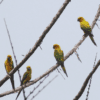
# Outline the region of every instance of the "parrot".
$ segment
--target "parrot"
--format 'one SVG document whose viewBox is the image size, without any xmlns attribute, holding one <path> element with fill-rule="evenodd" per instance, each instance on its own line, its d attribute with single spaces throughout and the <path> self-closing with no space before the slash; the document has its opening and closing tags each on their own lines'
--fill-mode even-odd
<svg viewBox="0 0 100 100">
<path fill-rule="evenodd" d="M 54 52 L 54 56 L 58 63 L 60 63 L 61 66 L 63 70 L 67 77 L 68 77 L 64 64 L 64 54 L 59 45 L 58 44 L 54 44 L 53 47 L 54 50 L 55 48 Z"/>
<path fill-rule="evenodd" d="M 80 17 L 76 20 L 80 22 L 80 26 L 82 30 L 83 30 L 85 34 L 88 34 L 91 40 L 94 44 L 96 47 L 97 45 L 94 40 L 93 36 L 95 35 L 92 34 L 92 30 L 91 27 L 87 21 L 82 17 Z"/>
<path fill-rule="evenodd" d="M 30 66 L 28 66 L 26 67 L 27 71 L 24 73 L 21 83 L 21 85 L 25 84 L 30 81 L 31 77 L 32 70 Z M 16 98 L 16 100 L 17 100 L 18 97 L 22 90 L 23 89 L 21 89 L 18 94 Z"/>
<path fill-rule="evenodd" d="M 12 60 L 12 56 L 10 55 L 8 55 L 6 60 L 4 64 L 5 68 L 7 73 L 10 77 L 11 82 L 13 90 L 14 88 L 15 90 L 14 81 L 14 75 L 12 75 L 10 76 L 9 73 L 14 67 L 13 61 Z"/>
</svg>

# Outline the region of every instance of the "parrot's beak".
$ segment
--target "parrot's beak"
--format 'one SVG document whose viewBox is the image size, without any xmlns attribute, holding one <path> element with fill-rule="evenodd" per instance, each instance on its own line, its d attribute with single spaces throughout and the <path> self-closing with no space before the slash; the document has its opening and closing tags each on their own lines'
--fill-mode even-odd
<svg viewBox="0 0 100 100">
<path fill-rule="evenodd" d="M 79 21 L 79 19 L 76 20 Z"/>
<path fill-rule="evenodd" d="M 53 46 L 53 49 L 55 49 L 55 46 Z"/>
<path fill-rule="evenodd" d="M 10 63 L 10 58 L 8 56 L 8 60 Z"/>
</svg>

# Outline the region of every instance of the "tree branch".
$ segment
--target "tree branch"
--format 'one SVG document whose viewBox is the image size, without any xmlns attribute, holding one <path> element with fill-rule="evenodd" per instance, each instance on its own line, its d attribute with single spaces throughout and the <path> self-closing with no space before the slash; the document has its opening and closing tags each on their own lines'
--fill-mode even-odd
<svg viewBox="0 0 100 100">
<path fill-rule="evenodd" d="M 44 87 L 43 85 L 43 88 L 36 93 L 31 99 L 32 100 L 33 99 L 45 88 L 56 78 L 59 76 L 57 74 L 53 79 L 48 82 Z"/>
<path fill-rule="evenodd" d="M 60 16 L 64 10 L 65 8 L 71 0 L 65 0 L 65 1 L 62 6 L 59 10 L 55 16 L 52 20 L 51 22 L 46 28 L 43 32 L 41 36 L 40 36 L 38 41 L 37 41 L 32 49 L 25 57 L 13 70 L 8 74 L 11 75 L 15 73 L 28 59 L 35 51 L 41 43 L 45 37 L 46 35 L 55 23 Z M 0 85 L 1 87 L 4 83 L 5 82 L 9 79 L 9 76 L 7 75 L 0 81 Z"/>
<path fill-rule="evenodd" d="M 93 69 L 87 77 L 84 83 L 83 84 L 83 85 L 79 92 L 73 100 L 78 100 L 80 98 L 84 91 L 87 85 L 89 80 L 97 69 L 100 64 L 100 60 L 99 60 L 95 67 Z"/>
<path fill-rule="evenodd" d="M 96 16 L 95 14 L 95 19 L 92 23 L 92 27 L 90 28 L 94 29 L 93 28 L 96 23 L 96 22 L 98 19 L 100 15 L 100 3 L 99 6 Z"/>
<path fill-rule="evenodd" d="M 49 75 L 48 73 L 47 77 L 46 75 L 43 80 L 39 82 L 39 84 L 35 87 L 34 88 L 29 94 L 26 98 L 28 99 L 29 96 L 33 93 L 34 93 L 34 92 L 45 80 Z"/>
<path fill-rule="evenodd" d="M 0 2 L 0 5 L 3 1 L 3 0 Z"/>
</svg>

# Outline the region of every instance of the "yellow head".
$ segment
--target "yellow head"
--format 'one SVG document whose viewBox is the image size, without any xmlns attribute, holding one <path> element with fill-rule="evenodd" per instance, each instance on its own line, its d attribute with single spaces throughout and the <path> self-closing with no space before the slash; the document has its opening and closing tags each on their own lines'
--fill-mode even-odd
<svg viewBox="0 0 100 100">
<path fill-rule="evenodd" d="M 58 44 L 54 44 L 53 47 L 55 50 L 60 49 L 61 49 L 59 45 Z"/>
<path fill-rule="evenodd" d="M 28 69 L 26 70 L 32 73 L 32 70 L 30 66 L 25 67 Z"/>
<path fill-rule="evenodd" d="M 10 55 L 9 56 L 8 54 L 7 59 L 9 62 L 12 60 L 12 56 Z"/>
<path fill-rule="evenodd" d="M 80 17 L 76 20 L 80 22 L 81 22 L 85 20 L 83 17 Z"/>
</svg>

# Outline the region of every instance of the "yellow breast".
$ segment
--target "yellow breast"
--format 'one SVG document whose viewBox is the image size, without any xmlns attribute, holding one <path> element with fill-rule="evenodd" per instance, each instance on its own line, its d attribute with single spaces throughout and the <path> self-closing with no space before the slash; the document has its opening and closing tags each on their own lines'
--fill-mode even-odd
<svg viewBox="0 0 100 100">
<path fill-rule="evenodd" d="M 6 70 L 8 73 L 13 69 L 11 64 L 7 61 L 5 63 Z"/>
</svg>

